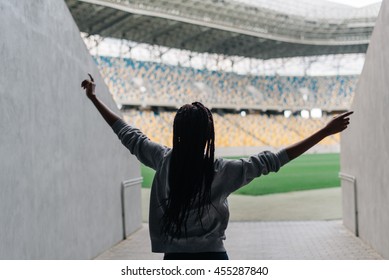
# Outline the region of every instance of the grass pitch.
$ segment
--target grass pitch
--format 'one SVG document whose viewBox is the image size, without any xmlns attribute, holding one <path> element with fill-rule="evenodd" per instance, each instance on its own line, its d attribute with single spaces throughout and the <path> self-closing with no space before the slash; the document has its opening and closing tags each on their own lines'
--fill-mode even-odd
<svg viewBox="0 0 389 280">
<path fill-rule="evenodd" d="M 338 174 L 340 169 L 339 154 L 306 154 L 292 161 L 280 169 L 278 173 L 274 173 L 254 179 L 253 181 L 235 192 L 236 194 L 253 195 L 262 195 L 294 191 L 336 187 L 340 186 L 340 181 Z M 142 165 L 142 174 L 144 181 L 141 187 L 150 188 L 155 172 L 151 169 Z"/>
</svg>

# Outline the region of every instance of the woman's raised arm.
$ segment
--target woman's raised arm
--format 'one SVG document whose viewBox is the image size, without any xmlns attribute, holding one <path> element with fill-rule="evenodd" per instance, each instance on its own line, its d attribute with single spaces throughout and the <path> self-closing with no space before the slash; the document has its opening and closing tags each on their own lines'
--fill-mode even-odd
<svg viewBox="0 0 389 280">
<path fill-rule="evenodd" d="M 103 102 L 99 100 L 95 93 L 95 89 L 96 85 L 95 85 L 93 77 L 89 74 L 88 75 L 90 76 L 90 80 L 85 80 L 81 83 L 81 87 L 85 89 L 87 97 L 90 99 L 102 116 L 108 124 L 112 127 L 112 126 L 117 120 L 122 119 L 106 106 Z"/>
<path fill-rule="evenodd" d="M 296 158 L 302 154 L 328 136 L 338 133 L 346 129 L 349 124 L 349 120 L 348 116 L 349 116 L 354 112 L 346 112 L 333 118 L 325 127 L 303 140 L 295 144 L 290 145 L 285 149 L 290 161 Z"/>
</svg>

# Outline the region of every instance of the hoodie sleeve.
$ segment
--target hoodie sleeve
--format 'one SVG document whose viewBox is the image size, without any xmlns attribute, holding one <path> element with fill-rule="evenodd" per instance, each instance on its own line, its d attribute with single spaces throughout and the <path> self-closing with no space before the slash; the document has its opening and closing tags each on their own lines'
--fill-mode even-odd
<svg viewBox="0 0 389 280">
<path fill-rule="evenodd" d="M 271 172 L 277 172 L 284 165 L 289 162 L 289 159 L 286 150 L 282 149 L 278 153 L 274 153 L 267 151 L 252 156 L 247 159 L 231 160 L 222 159 L 216 166 L 217 175 L 214 180 L 220 180 L 223 182 L 215 182 L 223 188 L 222 191 L 228 195 L 234 191 L 246 185 L 253 180 L 253 179 L 262 175 L 266 175 Z"/>
<path fill-rule="evenodd" d="M 163 146 L 152 141 L 138 129 L 131 126 L 126 123 L 121 119 L 118 119 L 112 126 L 113 131 L 115 132 L 122 143 L 131 153 L 136 156 L 139 161 L 149 167 L 155 170 L 157 169 L 163 157 L 169 148 Z"/>
</svg>

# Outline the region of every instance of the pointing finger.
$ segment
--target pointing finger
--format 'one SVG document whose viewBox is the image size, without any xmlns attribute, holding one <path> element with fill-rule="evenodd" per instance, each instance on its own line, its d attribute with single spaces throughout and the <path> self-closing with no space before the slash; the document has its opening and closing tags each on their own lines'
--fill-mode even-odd
<svg viewBox="0 0 389 280">
<path fill-rule="evenodd" d="M 347 112 L 346 112 L 340 115 L 342 118 L 343 116 L 343 118 L 348 116 L 354 113 L 353 111 L 349 111 Z"/>
<path fill-rule="evenodd" d="M 92 82 L 94 82 L 94 80 L 92 76 L 90 76 L 92 75 L 88 73 L 89 76 Z"/>
</svg>

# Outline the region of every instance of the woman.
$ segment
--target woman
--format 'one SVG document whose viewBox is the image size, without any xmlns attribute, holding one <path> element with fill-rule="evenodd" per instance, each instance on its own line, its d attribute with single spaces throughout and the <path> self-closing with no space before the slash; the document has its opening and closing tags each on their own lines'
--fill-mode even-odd
<svg viewBox="0 0 389 280">
<path fill-rule="evenodd" d="M 266 151 L 252 156 L 248 159 L 228 160 L 220 158 L 214 159 L 214 146 L 215 140 L 213 119 L 210 110 L 198 102 L 184 105 L 178 110 L 174 120 L 173 135 L 173 148 L 168 148 L 151 141 L 139 130 L 126 124 L 122 119 L 103 104 L 95 94 L 95 85 L 93 79 L 89 74 L 91 79 L 83 81 L 81 85 L 85 90 L 88 97 L 125 146 L 144 164 L 156 170 L 151 190 L 149 220 L 149 228 L 153 252 L 164 253 L 164 259 L 229 259 L 223 244 L 229 217 L 227 198 L 233 191 L 247 184 L 255 178 L 272 172 L 276 172 L 284 165 L 305 152 L 326 137 L 344 130 L 349 124 L 349 116 L 353 112 L 347 112 L 334 118 L 322 129 L 307 138 L 276 153 Z"/>
</svg>

